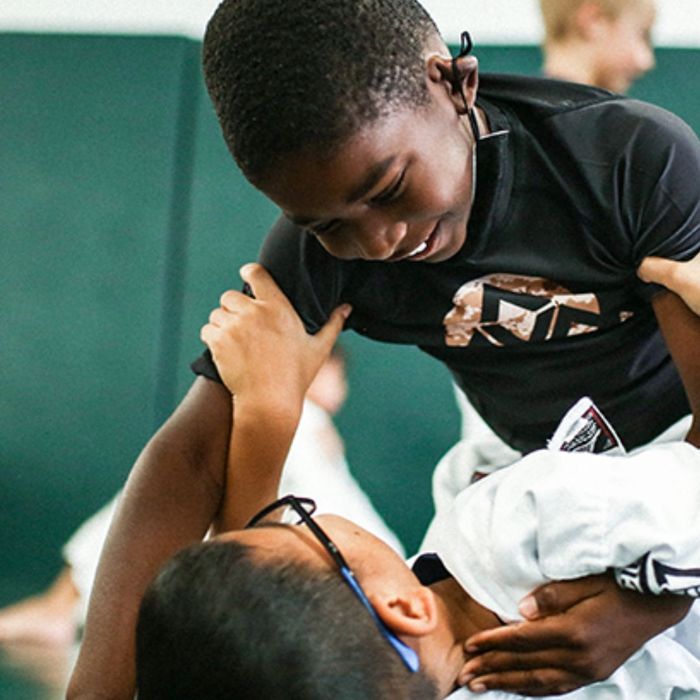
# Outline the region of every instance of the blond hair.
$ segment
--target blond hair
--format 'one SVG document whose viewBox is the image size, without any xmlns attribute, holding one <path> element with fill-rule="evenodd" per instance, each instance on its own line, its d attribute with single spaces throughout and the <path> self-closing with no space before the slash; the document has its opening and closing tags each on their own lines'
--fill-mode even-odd
<svg viewBox="0 0 700 700">
<path fill-rule="evenodd" d="M 569 37 L 575 29 L 575 19 L 578 9 L 587 2 L 591 2 L 599 6 L 602 13 L 613 21 L 629 8 L 637 8 L 641 10 L 653 7 L 653 0 L 540 0 L 540 6 L 545 28 L 545 42 L 554 42 L 561 41 Z"/>
</svg>

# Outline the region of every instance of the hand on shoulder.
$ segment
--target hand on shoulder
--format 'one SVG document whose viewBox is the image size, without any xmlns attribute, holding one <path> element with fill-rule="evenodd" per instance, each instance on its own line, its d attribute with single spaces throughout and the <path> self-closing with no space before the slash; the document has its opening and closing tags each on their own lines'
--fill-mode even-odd
<svg viewBox="0 0 700 700">
<path fill-rule="evenodd" d="M 695 257 L 688 261 L 682 262 L 656 257 L 646 257 L 638 269 L 638 276 L 645 282 L 660 284 L 679 295 L 683 300 L 695 313 L 700 315 L 700 252 Z"/>
<path fill-rule="evenodd" d="M 321 365 L 329 354 L 350 312 L 350 305 L 342 305 L 335 309 L 326 323 L 316 335 L 308 335 L 300 318 L 287 298 L 264 267 L 255 263 L 242 266 L 240 273 L 255 297 L 231 289 L 221 296 L 220 305 L 211 312 L 208 323 L 201 328 L 200 337 L 210 349 L 222 379 L 229 390 L 238 397 L 252 398 L 267 402 L 283 401 L 301 404 L 307 389 Z"/>
</svg>

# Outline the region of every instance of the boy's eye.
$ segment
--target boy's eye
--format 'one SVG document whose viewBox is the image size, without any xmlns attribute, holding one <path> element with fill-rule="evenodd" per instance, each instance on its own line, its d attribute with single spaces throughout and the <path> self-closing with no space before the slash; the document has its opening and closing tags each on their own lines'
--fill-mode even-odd
<svg viewBox="0 0 700 700">
<path fill-rule="evenodd" d="M 380 205 L 388 203 L 396 199 L 401 193 L 401 188 L 404 181 L 405 171 L 404 169 L 398 178 L 386 189 L 370 200 L 370 204 L 375 205 Z"/>
<path fill-rule="evenodd" d="M 330 233 L 334 229 L 335 229 L 338 223 L 338 220 L 330 220 L 329 222 L 312 227 L 309 227 L 308 230 L 312 235 L 324 235 Z"/>
</svg>

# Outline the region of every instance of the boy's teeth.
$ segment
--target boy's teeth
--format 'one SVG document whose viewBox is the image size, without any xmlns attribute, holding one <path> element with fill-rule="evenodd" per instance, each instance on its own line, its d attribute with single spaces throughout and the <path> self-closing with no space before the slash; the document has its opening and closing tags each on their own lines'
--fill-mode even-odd
<svg viewBox="0 0 700 700">
<path fill-rule="evenodd" d="M 411 257 L 420 253 L 424 251 L 427 247 L 427 242 L 424 241 L 412 251 L 409 255 L 409 257 Z"/>
</svg>

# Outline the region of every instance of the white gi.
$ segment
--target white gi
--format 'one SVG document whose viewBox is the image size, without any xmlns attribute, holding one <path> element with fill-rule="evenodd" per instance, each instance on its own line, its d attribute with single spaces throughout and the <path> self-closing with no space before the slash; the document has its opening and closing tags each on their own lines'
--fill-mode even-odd
<svg viewBox="0 0 700 700">
<path fill-rule="evenodd" d="M 633 455 L 619 457 L 541 450 L 526 457 L 513 466 L 501 468 L 465 489 L 448 504 L 441 505 L 422 549 L 437 552 L 445 566 L 471 596 L 506 621 L 520 620 L 517 604 L 527 594 L 546 581 L 571 579 L 602 572 L 613 566 L 619 584 L 651 593 L 670 591 L 698 596 L 700 589 L 700 449 L 678 442 L 644 448 Z M 700 628 L 695 607 L 682 624 L 651 640 L 606 681 L 588 686 L 563 697 L 590 700 L 687 700 L 700 698 Z M 444 457 L 437 469 L 438 474 L 461 472 L 467 483 L 471 477 L 462 470 L 475 471 L 470 445 L 463 440 Z M 521 697 L 492 690 L 486 697 L 496 699 Z M 477 697 L 464 688 L 450 697 L 458 698 Z"/>
<path fill-rule="evenodd" d="M 406 556 L 402 544 L 377 511 L 367 495 L 352 474 L 348 465 L 342 440 L 329 414 L 321 407 L 307 399 L 304 403 L 300 424 L 290 449 L 282 475 L 279 491 L 280 495 L 297 494 L 313 498 L 317 504 L 317 514 L 328 513 L 342 516 L 354 522 L 386 542 L 401 555 Z"/>
</svg>

